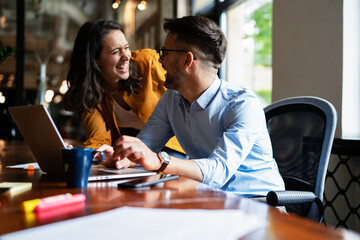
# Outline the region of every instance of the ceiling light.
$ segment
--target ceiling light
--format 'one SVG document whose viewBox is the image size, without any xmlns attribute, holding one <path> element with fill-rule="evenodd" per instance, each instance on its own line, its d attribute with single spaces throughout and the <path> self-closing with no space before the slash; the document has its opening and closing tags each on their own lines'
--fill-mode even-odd
<svg viewBox="0 0 360 240">
<path fill-rule="evenodd" d="M 45 100 L 48 104 L 49 103 L 51 102 L 54 95 L 54 91 L 52 90 L 47 90 L 45 94 Z"/>
<path fill-rule="evenodd" d="M 59 89 L 59 91 L 61 94 L 65 94 L 67 92 L 68 88 L 66 80 L 63 80 Z"/>
<path fill-rule="evenodd" d="M 142 1 L 137 5 L 139 6 L 137 6 L 140 11 L 142 11 L 146 9 L 147 2 L 146 1 Z"/>
<path fill-rule="evenodd" d="M 113 10 L 114 9 L 117 9 L 119 6 L 121 2 L 120 0 L 116 0 L 112 5 Z"/>
<path fill-rule="evenodd" d="M 5 97 L 1 91 L 0 94 L 0 104 L 6 103 L 5 102 L 6 98 Z"/>
<path fill-rule="evenodd" d="M 119 6 L 119 4 L 115 2 L 112 4 L 112 8 L 114 9 L 117 9 Z"/>
</svg>

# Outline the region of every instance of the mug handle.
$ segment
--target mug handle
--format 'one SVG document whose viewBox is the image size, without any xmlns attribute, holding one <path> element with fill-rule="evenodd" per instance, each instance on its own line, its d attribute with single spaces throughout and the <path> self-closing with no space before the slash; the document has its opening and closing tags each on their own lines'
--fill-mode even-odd
<svg viewBox="0 0 360 240">
<path fill-rule="evenodd" d="M 103 161 L 105 156 L 104 152 L 100 151 L 93 151 L 92 156 L 93 154 L 92 162 L 90 163 L 99 163 Z M 96 159 L 95 156 L 96 153 L 99 153 L 101 157 L 101 159 L 99 160 Z"/>
</svg>

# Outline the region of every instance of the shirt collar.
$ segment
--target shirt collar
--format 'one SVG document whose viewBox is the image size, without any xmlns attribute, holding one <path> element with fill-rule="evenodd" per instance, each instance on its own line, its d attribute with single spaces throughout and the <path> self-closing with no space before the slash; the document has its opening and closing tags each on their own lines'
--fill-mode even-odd
<svg viewBox="0 0 360 240">
<path fill-rule="evenodd" d="M 205 109 L 206 107 L 213 98 L 216 93 L 217 93 L 219 88 L 220 88 L 220 84 L 221 82 L 217 75 L 215 79 L 213 82 L 208 88 L 196 101 L 201 108 Z"/>
</svg>

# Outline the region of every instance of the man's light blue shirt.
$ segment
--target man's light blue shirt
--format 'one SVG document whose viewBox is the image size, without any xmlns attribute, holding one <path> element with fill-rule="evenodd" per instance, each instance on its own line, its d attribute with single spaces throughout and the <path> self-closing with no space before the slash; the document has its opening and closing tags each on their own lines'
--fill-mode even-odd
<svg viewBox="0 0 360 240">
<path fill-rule="evenodd" d="M 264 112 L 256 96 L 247 89 L 223 81 L 216 77 L 212 84 L 197 100 L 190 104 L 184 99 L 180 93 L 174 90 L 167 90 L 158 103 L 153 113 L 141 131 L 138 136 L 154 153 L 160 151 L 171 137 L 175 135 L 187 155 L 199 165 L 203 175 L 203 183 L 218 188 L 247 196 L 265 196 L 270 190 L 284 190 L 284 184 L 278 170 L 277 164 L 273 158 L 270 138 L 266 126 Z"/>
</svg>

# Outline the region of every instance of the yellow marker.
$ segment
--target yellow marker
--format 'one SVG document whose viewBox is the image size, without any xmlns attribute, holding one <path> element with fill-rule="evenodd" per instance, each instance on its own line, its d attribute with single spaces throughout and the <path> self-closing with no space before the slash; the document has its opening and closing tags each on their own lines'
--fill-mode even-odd
<svg viewBox="0 0 360 240">
<path fill-rule="evenodd" d="M 32 200 L 24 201 L 22 204 L 22 208 L 26 213 L 33 212 L 36 207 L 41 201 L 41 199 L 34 199 Z"/>
</svg>

